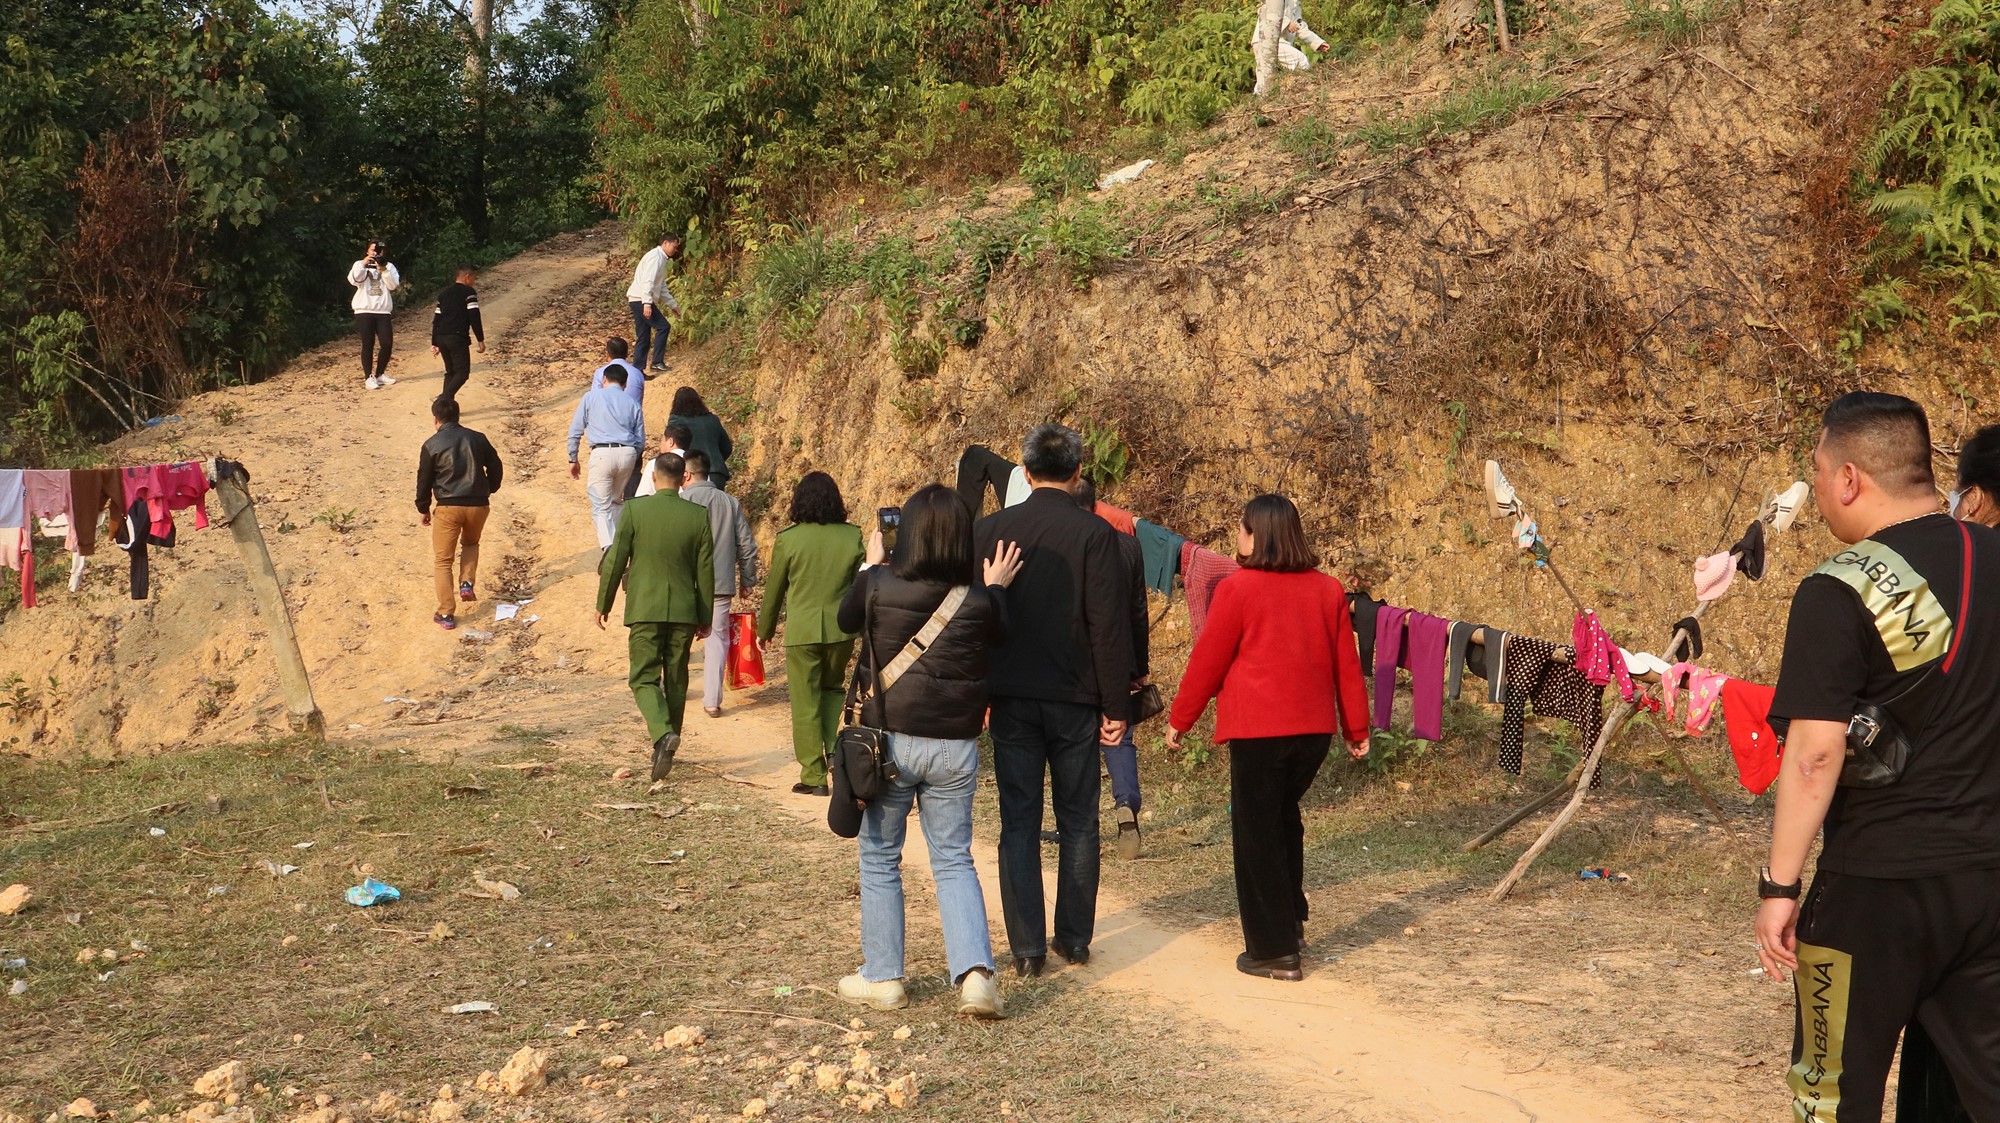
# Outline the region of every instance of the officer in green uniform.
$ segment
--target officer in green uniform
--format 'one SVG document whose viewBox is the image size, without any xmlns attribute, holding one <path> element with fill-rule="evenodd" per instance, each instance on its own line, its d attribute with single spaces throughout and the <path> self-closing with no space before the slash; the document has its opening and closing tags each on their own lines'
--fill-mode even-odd
<svg viewBox="0 0 2000 1123">
<path fill-rule="evenodd" d="M 766 592 L 758 620 L 758 635 L 766 644 L 773 638 L 781 613 L 786 621 L 785 647 L 795 754 L 801 767 L 794 793 L 828 796 L 827 755 L 838 735 L 846 684 L 846 668 L 855 648 L 855 634 L 841 630 L 835 617 L 865 555 L 860 528 L 845 521 L 848 514 L 836 484 L 826 473 L 814 471 L 802 478 L 794 491 L 790 512 L 793 525 L 777 535 L 766 580 Z"/>
</svg>

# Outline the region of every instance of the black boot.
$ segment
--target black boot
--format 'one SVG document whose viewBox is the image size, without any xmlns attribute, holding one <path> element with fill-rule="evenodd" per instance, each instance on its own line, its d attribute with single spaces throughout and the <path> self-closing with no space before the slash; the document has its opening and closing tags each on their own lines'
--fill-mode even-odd
<svg viewBox="0 0 2000 1123">
<path fill-rule="evenodd" d="M 656 782 L 666 779 L 672 769 L 681 737 L 672 731 L 662 735 L 653 744 L 651 779 Z"/>
</svg>

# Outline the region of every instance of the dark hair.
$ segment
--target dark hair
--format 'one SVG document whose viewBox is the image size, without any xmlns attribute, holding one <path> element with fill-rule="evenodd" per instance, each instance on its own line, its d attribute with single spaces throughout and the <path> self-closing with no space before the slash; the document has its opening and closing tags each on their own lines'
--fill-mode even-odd
<svg viewBox="0 0 2000 1123">
<path fill-rule="evenodd" d="M 1055 423 L 1045 423 L 1030 430 L 1023 442 L 1022 459 L 1026 474 L 1032 480 L 1040 482 L 1066 482 L 1075 477 L 1082 462 L 1082 442 L 1079 434 L 1065 426 Z"/>
<path fill-rule="evenodd" d="M 685 463 L 682 457 L 669 454 L 655 458 L 654 467 L 655 474 L 672 482 L 677 486 L 685 479 Z"/>
<path fill-rule="evenodd" d="M 1979 487 L 1994 499 L 2000 500 L 2000 424 L 1982 428 L 1965 442 L 1961 448 L 1957 465 L 1957 483 L 1959 488 Z"/>
<path fill-rule="evenodd" d="M 668 242 L 681 243 L 685 241 L 681 233 L 670 231 L 662 234 L 658 241 L 663 244 Z"/>
<path fill-rule="evenodd" d="M 431 410 L 434 420 L 451 424 L 457 423 L 460 418 L 460 405 L 454 398 L 441 395 L 433 399 Z"/>
<path fill-rule="evenodd" d="M 704 477 L 708 475 L 711 469 L 707 455 L 699 450 L 688 450 L 682 457 L 689 473 Z"/>
<path fill-rule="evenodd" d="M 972 529 L 973 519 L 965 504 L 952 489 L 935 482 L 919 490 L 902 505 L 894 568 L 895 575 L 905 580 L 967 586 L 976 582 L 978 564 Z"/>
<path fill-rule="evenodd" d="M 1300 572 L 1314 570 L 1319 562 L 1307 544 L 1299 513 L 1292 501 L 1278 494 L 1262 494 L 1251 500 L 1244 508 L 1242 522 L 1253 538 L 1252 554 L 1246 559 L 1240 559 L 1244 568 L 1279 572 Z"/>
<path fill-rule="evenodd" d="M 1926 415 L 1919 404 L 1904 396 L 1870 392 L 1853 392 L 1835 399 L 1826 409 L 1822 419 L 1823 443 L 1839 461 L 1854 463 L 1888 493 L 1904 495 L 1935 490 L 1930 432 Z"/>
<path fill-rule="evenodd" d="M 623 387 L 627 384 L 628 378 L 627 368 L 622 364 L 607 364 L 603 370 L 604 381 Z"/>
<path fill-rule="evenodd" d="M 678 448 L 685 450 L 692 444 L 691 430 L 684 423 L 674 422 L 668 424 L 664 430 L 664 435 L 673 440 Z"/>
<path fill-rule="evenodd" d="M 822 471 L 812 471 L 803 476 L 793 490 L 789 514 L 792 523 L 838 524 L 847 521 L 847 511 L 837 485 L 830 475 Z"/>
<path fill-rule="evenodd" d="M 605 350 L 608 355 L 615 359 L 626 359 L 629 354 L 629 345 L 623 337 L 613 336 L 606 341 Z"/>
<path fill-rule="evenodd" d="M 381 238 L 369 238 L 364 243 L 364 254 L 371 248 L 377 250 L 379 254 L 386 255 L 386 244 Z"/>
<path fill-rule="evenodd" d="M 697 391 L 690 386 L 681 386 L 676 390 L 670 409 L 671 414 L 681 416 L 700 416 L 707 415 L 711 412 Z"/>
<path fill-rule="evenodd" d="M 469 264 L 461 264 L 455 269 L 454 277 L 471 275 L 475 275 L 477 271 L 475 266 Z"/>
<path fill-rule="evenodd" d="M 1095 513 L 1097 500 L 1097 493 L 1095 484 L 1087 478 L 1080 478 L 1072 493 L 1077 506 L 1087 512 Z"/>
</svg>

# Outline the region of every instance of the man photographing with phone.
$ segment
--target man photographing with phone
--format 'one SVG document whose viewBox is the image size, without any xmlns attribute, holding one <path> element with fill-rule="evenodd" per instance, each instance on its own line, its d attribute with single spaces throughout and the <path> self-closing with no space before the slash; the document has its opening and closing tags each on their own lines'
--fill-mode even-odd
<svg viewBox="0 0 2000 1123">
<path fill-rule="evenodd" d="M 378 240 L 371 240 L 366 246 L 363 257 L 351 266 L 346 280 L 356 289 L 350 303 L 360 334 L 362 371 L 367 390 L 394 385 L 396 380 L 386 374 L 393 348 L 393 293 L 400 285 L 400 276 L 394 264 L 387 260 L 386 247 Z"/>
</svg>

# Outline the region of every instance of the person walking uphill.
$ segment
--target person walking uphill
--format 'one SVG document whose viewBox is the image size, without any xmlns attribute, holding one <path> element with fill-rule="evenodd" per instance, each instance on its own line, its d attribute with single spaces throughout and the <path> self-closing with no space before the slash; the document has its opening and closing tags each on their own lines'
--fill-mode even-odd
<svg viewBox="0 0 2000 1123">
<path fill-rule="evenodd" d="M 1116 849 L 1122 859 L 1130 861 L 1141 857 L 1142 843 L 1138 817 L 1142 802 L 1135 737 L 1136 725 L 1128 722 L 1118 743 L 1101 746 L 1106 771 L 1110 777 L 1117 826 Z M 1119 532 L 1114 539 L 1126 569 L 1131 603 L 1130 624 L 1133 642 L 1132 690 L 1136 692 L 1149 681 L 1150 637 L 1143 551 L 1136 536 Z M 1079 479 L 1074 495 L 1078 508 L 1096 517 L 1097 488 L 1087 479 Z"/>
<path fill-rule="evenodd" d="M 1296 507 L 1285 497 L 1266 494 L 1246 504 L 1238 534 L 1238 553 L 1244 567 L 1216 585 L 1206 621 L 1170 710 L 1168 746 L 1174 750 L 1213 698 L 1217 700 L 1216 738 L 1230 744 L 1232 845 L 1239 910 L 1246 948 L 1236 965 L 1245 974 L 1294 981 L 1302 978 L 1301 958 L 1308 907 L 1303 887 L 1303 826 L 1299 804 L 1328 754 L 1334 732 L 1340 731 L 1354 760 L 1366 757 L 1369 733 L 1366 694 L 1345 590 L 1339 581 L 1317 570 Z"/>
<path fill-rule="evenodd" d="M 1002 591 L 1019 569 L 1019 551 L 1004 549 L 982 565 L 974 553 L 971 514 L 951 489 L 932 483 L 903 504 L 896 563 L 891 568 L 879 529 L 868 540 L 868 567 L 854 578 L 837 614 L 840 627 L 860 633 L 874 657 L 862 659 L 862 723 L 888 732 L 888 754 L 899 773 L 862 813 L 859 831 L 862 967 L 838 982 L 839 997 L 883 1010 L 905 1007 L 904 906 L 901 858 L 911 803 L 920 803 L 952 985 L 960 988 L 958 1013 L 983 1018 L 1003 1017 L 982 891 L 971 853 L 973 799 L 979 764 L 978 736 L 987 707 L 988 654 L 1006 634 Z M 881 666 L 886 688 L 868 680 L 870 663 Z M 894 667 L 904 658 L 914 658 L 897 676 Z"/>
<path fill-rule="evenodd" d="M 1798 1002 L 1789 1083 L 1795 1119 L 1871 1123 L 1883 1119 L 1886 1081 L 1899 1036 L 1915 1020 L 1947 1069 L 1972 1120 L 2000 1120 L 2000 847 L 2000 642 L 2000 533 L 1937 510 L 1928 420 L 1916 402 L 1894 395 L 1854 392 L 1828 405 L 1813 460 L 1815 502 L 1835 538 L 1848 545 L 1801 582 L 1793 599 L 1771 714 L 1772 727 L 1789 724 L 1779 773 L 1769 865 L 1759 873 L 1755 933 L 1763 966 L 1776 979 L 1791 971 Z M 1810 890 L 1800 902 L 1804 866 L 1821 828 L 1825 837 Z"/>
<path fill-rule="evenodd" d="M 1041 868 L 1040 841 L 1045 773 L 1060 839 L 1054 929 L 1055 951 L 1073 965 L 1089 961 L 1099 877 L 1099 745 L 1117 745 L 1126 730 L 1133 656 L 1127 574 L 1109 523 L 1076 507 L 1071 491 L 1080 479 L 1083 443 L 1076 431 L 1047 423 L 1028 433 L 1022 456 L 1033 489 L 1025 501 L 980 520 L 975 534 L 980 556 L 992 556 L 1002 543 L 1016 543 L 1022 551 L 1022 570 L 1005 594 L 1008 636 L 990 662 L 991 730 L 1000 819 L 999 876 L 1006 928 L 1017 974 L 1038 976 L 1044 968 L 1049 940 Z"/>
<path fill-rule="evenodd" d="M 441 396 L 433 401 L 434 434 L 422 446 L 417 473 L 416 505 L 423 525 L 431 527 L 437 609 L 433 621 L 446 630 L 456 629 L 453 576 L 459 601 L 474 601 L 480 541 L 488 515 L 490 496 L 500 489 L 503 469 L 500 459 L 485 434 L 459 425 L 459 403 Z"/>
<path fill-rule="evenodd" d="M 711 481 L 718 487 L 725 489 L 731 474 L 726 463 L 733 452 L 733 443 L 718 417 L 710 411 L 698 392 L 692 387 L 682 386 L 674 394 L 667 427 L 681 426 L 686 429 L 690 442 L 684 448 L 705 452 L 709 459 Z"/>
<path fill-rule="evenodd" d="M 801 794 L 828 795 L 827 756 L 838 735 L 845 690 L 845 671 L 855 645 L 855 632 L 838 624 L 838 607 L 865 555 L 859 528 L 846 522 L 847 512 L 836 483 L 825 472 L 811 471 L 795 487 L 790 504 L 792 525 L 775 537 L 757 629 L 760 640 L 767 643 L 774 637 L 781 613 L 784 618 L 788 694 L 791 706 L 794 749 L 801 775 L 792 791 Z"/>
<path fill-rule="evenodd" d="M 478 353 L 485 354 L 483 326 L 477 294 L 474 288 L 475 270 L 470 266 L 462 266 L 457 270 L 455 282 L 440 292 L 435 306 L 432 327 L 432 353 L 441 357 L 444 365 L 443 397 L 451 400 L 470 378 L 472 336 L 478 338 Z"/>
<path fill-rule="evenodd" d="M 641 257 L 626 295 L 635 333 L 633 359 L 653 372 L 665 371 L 664 356 L 669 334 L 669 322 L 661 310 L 662 306 L 678 315 L 680 310 L 667 284 L 670 263 L 681 255 L 683 243 L 679 235 L 670 233 L 663 236 L 658 244 Z"/>
<path fill-rule="evenodd" d="M 583 395 L 574 414 L 566 443 L 572 479 L 582 475 L 579 460 L 580 444 L 587 436 L 591 452 L 587 490 L 600 549 L 610 546 L 625 503 L 629 478 L 636 468 L 645 440 L 643 414 L 624 388 L 625 367 L 614 364 L 604 369 L 604 383 Z"/>
<path fill-rule="evenodd" d="M 624 587 L 629 649 L 629 683 L 652 740 L 652 781 L 668 777 L 679 745 L 687 697 L 689 657 L 693 639 L 708 637 L 714 585 L 714 549 L 706 511 L 678 496 L 684 469 L 681 459 L 669 457 L 656 463 L 659 493 L 624 504 L 611 546 L 600 568 L 596 607 L 596 625 L 603 630 L 618 590 Z"/>
<path fill-rule="evenodd" d="M 395 266 L 387 260 L 386 250 L 380 241 L 369 241 L 362 259 L 353 262 L 346 279 L 356 289 L 350 303 L 359 329 L 362 372 L 367 390 L 395 384 L 396 380 L 386 374 L 393 350 L 393 293 L 400 285 L 400 276 Z"/>
<path fill-rule="evenodd" d="M 729 625 L 734 596 L 747 591 L 757 583 L 759 558 L 754 536 L 738 500 L 717 488 L 709 479 L 707 457 L 697 450 L 685 456 L 685 482 L 681 496 L 707 510 L 714 546 L 714 605 L 710 631 L 704 650 L 703 707 L 709 718 L 720 718 L 725 671 L 730 649 Z"/>
</svg>

